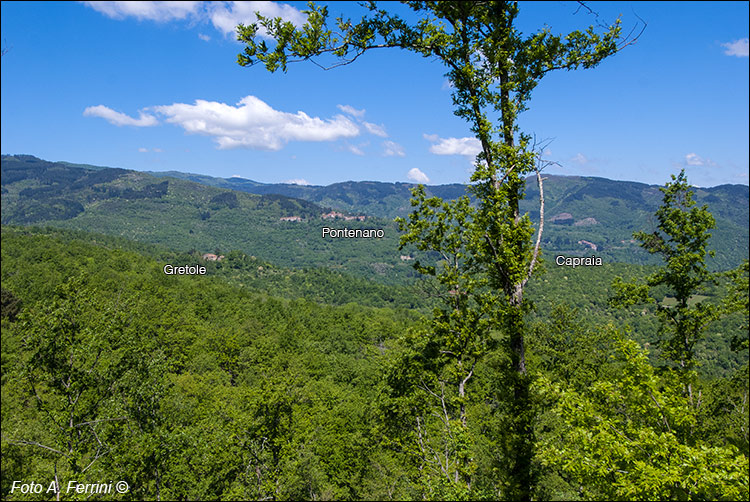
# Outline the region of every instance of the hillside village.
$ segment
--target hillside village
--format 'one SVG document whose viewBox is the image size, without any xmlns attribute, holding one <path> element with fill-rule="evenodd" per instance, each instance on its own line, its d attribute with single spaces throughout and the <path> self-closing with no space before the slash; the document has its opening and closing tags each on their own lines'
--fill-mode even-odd
<svg viewBox="0 0 750 502">
<path fill-rule="evenodd" d="M 338 219 L 346 221 L 365 221 L 367 218 L 367 216 L 361 215 L 346 215 L 340 212 L 331 210 L 333 211 L 321 214 L 320 218 L 324 220 L 329 219 L 337 220 Z M 278 218 L 280 221 L 295 222 L 300 222 L 304 220 L 304 218 L 300 216 L 286 216 Z"/>
</svg>

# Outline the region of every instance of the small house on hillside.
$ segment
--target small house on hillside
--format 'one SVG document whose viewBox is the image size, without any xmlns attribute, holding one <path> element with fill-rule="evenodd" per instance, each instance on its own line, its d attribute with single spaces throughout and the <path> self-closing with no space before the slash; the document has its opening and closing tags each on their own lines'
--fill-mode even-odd
<svg viewBox="0 0 750 502">
<path fill-rule="evenodd" d="M 352 220 L 361 221 L 365 221 L 366 217 L 361 215 L 359 216 L 347 216 L 340 212 L 336 211 L 330 211 L 332 212 L 322 214 L 321 217 L 323 219 L 342 219 L 346 221 L 354 221 Z"/>
</svg>

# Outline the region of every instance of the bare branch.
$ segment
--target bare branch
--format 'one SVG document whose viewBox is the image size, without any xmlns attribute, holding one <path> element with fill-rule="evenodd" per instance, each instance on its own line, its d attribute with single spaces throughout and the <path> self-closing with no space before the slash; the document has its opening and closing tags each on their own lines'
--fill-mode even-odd
<svg viewBox="0 0 750 502">
<path fill-rule="evenodd" d="M 540 219 L 538 232 L 535 246 L 527 277 L 527 281 L 531 277 L 537 262 L 540 250 L 540 246 L 544 225 L 544 205 L 543 182 L 539 168 L 536 169 L 537 178 L 540 194 L 539 193 L 540 207 Z"/>
<path fill-rule="evenodd" d="M 46 407 L 43 400 L 39 395 L 33 382 L 31 378 L 28 378 L 28 382 L 37 401 L 38 405 L 58 428 L 63 434 L 65 431 L 64 427 L 58 422 L 52 414 Z"/>
<path fill-rule="evenodd" d="M 110 450 L 102 442 L 94 429 L 93 425 L 89 425 L 90 428 L 98 444 L 96 453 L 94 457 L 91 461 L 82 471 L 82 473 L 86 472 L 99 458 L 107 454 Z M 101 449 L 105 449 L 104 453 Z"/>
<path fill-rule="evenodd" d="M 628 46 L 635 44 L 644 32 L 648 25 L 646 21 L 641 18 L 634 10 L 633 13 L 643 25 L 637 35 L 632 38 L 630 38 L 637 28 L 639 23 L 636 23 L 626 37 L 623 38 L 624 43 L 617 48 L 617 52 L 618 52 Z"/>
<path fill-rule="evenodd" d="M 125 417 L 114 417 L 116 418 L 101 419 L 90 421 L 78 423 L 79 424 L 74 425 L 74 427 L 79 427 L 87 425 L 94 425 L 102 422 L 115 421 L 126 420 L 129 418 Z"/>
<path fill-rule="evenodd" d="M 68 455 L 56 449 L 34 441 L 17 440 L 6 438 L 8 437 L 3 436 L 4 440 L 12 444 L 36 446 L 53 452 L 59 455 L 63 456 L 67 458 Z"/>
<path fill-rule="evenodd" d="M 671 428 L 669 424 L 666 416 L 662 407 L 658 402 L 650 390 L 648 390 L 648 393 L 651 399 L 656 405 L 659 410 L 661 415 L 662 415 L 663 421 L 666 426 L 668 431 L 671 432 Z"/>
</svg>

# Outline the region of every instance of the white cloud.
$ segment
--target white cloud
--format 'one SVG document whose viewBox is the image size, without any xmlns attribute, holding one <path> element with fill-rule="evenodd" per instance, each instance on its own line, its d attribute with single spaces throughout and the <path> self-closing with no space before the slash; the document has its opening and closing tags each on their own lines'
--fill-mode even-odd
<svg viewBox="0 0 750 502">
<path fill-rule="evenodd" d="M 367 122 L 362 122 L 367 131 L 372 134 L 381 137 L 387 137 L 388 135 L 385 129 L 385 125 L 379 125 Z"/>
<path fill-rule="evenodd" d="M 359 110 L 349 105 L 337 105 L 337 107 L 343 112 L 358 118 L 362 118 L 367 110 L 364 109 Z"/>
<path fill-rule="evenodd" d="M 421 171 L 420 169 L 416 168 L 412 168 L 407 174 L 407 178 L 418 183 L 428 183 L 429 179 L 426 174 Z"/>
<path fill-rule="evenodd" d="M 153 152 L 158 153 L 160 153 L 164 151 L 160 148 L 153 148 Z"/>
<path fill-rule="evenodd" d="M 199 33 L 198 36 L 201 40 L 208 42 L 211 40 L 211 37 L 202 33 Z"/>
<path fill-rule="evenodd" d="M 356 155 L 363 156 L 366 154 L 360 148 L 354 145 L 346 145 L 345 149 Z"/>
<path fill-rule="evenodd" d="M 286 21 L 291 21 L 294 25 L 299 27 L 303 25 L 306 19 L 305 15 L 294 7 L 288 4 L 266 1 L 243 1 L 221 2 L 186 1 L 84 1 L 83 3 L 108 17 L 119 20 L 131 17 L 141 20 L 148 20 L 160 22 L 189 19 L 209 20 L 217 30 L 221 31 L 225 36 L 234 35 L 238 24 L 249 24 L 257 22 L 256 11 L 267 17 L 280 17 Z M 260 36 L 268 38 L 266 31 L 261 27 L 258 32 Z"/>
<path fill-rule="evenodd" d="M 166 121 L 181 126 L 187 133 L 211 136 L 221 149 L 246 148 L 269 150 L 280 150 L 288 141 L 332 141 L 340 138 L 357 136 L 360 132 L 358 126 L 342 115 L 336 115 L 329 120 L 310 116 L 301 111 L 294 114 L 276 110 L 255 96 L 250 95 L 243 98 L 234 106 L 214 101 L 196 100 L 194 104 L 177 103 L 170 105 L 152 107 L 155 111 L 166 116 Z"/>
<path fill-rule="evenodd" d="M 103 118 L 112 124 L 118 126 L 131 125 L 129 126 L 143 127 L 158 125 L 157 119 L 153 116 L 140 111 L 138 120 L 125 114 L 116 111 L 102 105 L 96 105 L 98 106 L 87 107 L 82 114 L 85 116 L 93 116 Z"/>
<path fill-rule="evenodd" d="M 690 153 L 684 156 L 684 163 L 688 166 L 700 167 L 701 166 L 716 166 L 717 164 L 710 159 L 701 157 L 695 153 Z"/>
<path fill-rule="evenodd" d="M 687 165 L 694 166 L 700 166 L 704 165 L 703 159 L 701 157 L 694 153 L 690 153 L 685 156 L 685 162 Z"/>
<path fill-rule="evenodd" d="M 143 153 L 145 153 L 149 151 L 147 148 L 140 147 L 139 149 L 138 147 L 138 152 Z"/>
<path fill-rule="evenodd" d="M 745 38 L 739 39 L 729 43 L 722 44 L 722 46 L 726 48 L 724 54 L 732 56 L 741 57 L 749 57 L 749 38 Z"/>
<path fill-rule="evenodd" d="M 430 135 L 424 134 L 423 137 L 434 144 L 428 149 L 431 153 L 439 155 L 455 155 L 476 156 L 481 150 L 481 144 L 479 140 L 473 137 L 455 138 L 451 137 L 447 138 L 440 138 L 436 135 Z"/>
<path fill-rule="evenodd" d="M 383 156 L 393 156 L 404 157 L 405 155 L 404 151 L 402 146 L 392 141 L 388 140 L 383 142 L 384 151 Z"/>
<path fill-rule="evenodd" d="M 305 186 L 310 184 L 307 180 L 300 178 L 296 178 L 298 179 L 292 179 L 282 182 L 288 184 L 301 185 Z"/>
<path fill-rule="evenodd" d="M 115 19 L 123 19 L 127 17 L 134 17 L 140 20 L 149 20 L 161 22 L 184 19 L 196 13 L 203 2 L 191 1 L 85 1 L 84 4 L 103 14 L 108 17 Z"/>
<path fill-rule="evenodd" d="M 380 125 L 362 120 L 366 112 L 366 109 L 357 109 L 349 105 L 342 105 L 340 104 L 336 107 L 343 112 L 356 118 L 369 133 L 384 138 L 389 137 L 385 127 L 382 123 Z"/>
<path fill-rule="evenodd" d="M 589 159 L 581 153 L 580 152 L 570 159 L 570 161 L 576 163 L 580 165 L 584 165 L 588 163 Z"/>
<path fill-rule="evenodd" d="M 302 26 L 306 20 L 305 14 L 290 5 L 286 4 L 268 1 L 234 1 L 232 2 L 216 2 L 210 12 L 210 17 L 212 24 L 226 35 L 234 35 L 238 24 L 251 24 L 257 22 L 256 12 L 267 17 L 280 17 L 284 20 L 292 22 L 297 27 Z M 268 38 L 263 28 L 259 27 L 258 35 Z"/>
</svg>

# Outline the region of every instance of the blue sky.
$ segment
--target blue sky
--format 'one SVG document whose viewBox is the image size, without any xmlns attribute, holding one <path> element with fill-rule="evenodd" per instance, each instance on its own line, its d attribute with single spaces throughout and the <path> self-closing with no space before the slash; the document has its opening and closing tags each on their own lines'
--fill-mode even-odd
<svg viewBox="0 0 750 502">
<path fill-rule="evenodd" d="M 466 123 L 454 116 L 450 90 L 440 63 L 401 50 L 380 50 L 365 54 L 353 64 L 324 72 L 308 62 L 290 66 L 288 73 L 270 73 L 262 67 L 242 68 L 235 63 L 242 46 L 234 40 L 233 25 L 253 20 L 255 10 L 301 23 L 305 2 L 2 2 L 2 66 L 1 149 L 4 154 L 29 153 L 45 159 L 154 171 L 175 170 L 225 177 L 238 176 L 264 182 L 293 182 L 323 185 L 346 180 L 419 181 L 434 184 L 468 182 L 476 146 Z M 552 73 L 541 81 L 520 121 L 522 130 L 551 141 L 544 156 L 561 164 L 547 169 L 550 174 L 582 175 L 663 184 L 684 166 L 692 183 L 701 187 L 730 183 L 748 184 L 748 2 L 589 2 L 601 20 L 612 22 L 620 13 L 627 31 L 642 18 L 649 24 L 639 41 L 594 69 Z M 547 25 L 557 34 L 585 27 L 598 20 L 571 2 L 522 2 L 518 27 L 527 35 Z M 358 17 L 364 12 L 355 2 L 334 2 L 329 7 L 331 14 Z M 403 6 L 386 2 L 387 7 L 405 13 Z"/>
</svg>

